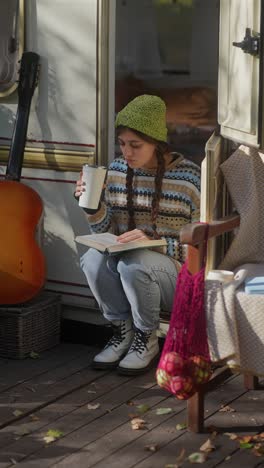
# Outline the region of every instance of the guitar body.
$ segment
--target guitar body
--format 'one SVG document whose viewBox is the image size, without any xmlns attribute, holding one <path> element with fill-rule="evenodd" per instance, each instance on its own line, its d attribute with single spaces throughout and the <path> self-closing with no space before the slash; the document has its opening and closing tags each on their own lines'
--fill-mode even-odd
<svg viewBox="0 0 264 468">
<path fill-rule="evenodd" d="M 15 304 L 25 302 L 31 299 L 40 291 L 44 284 L 45 278 L 45 260 L 42 252 L 35 239 L 36 229 L 41 218 L 42 212 L 42 202 L 40 197 L 34 190 L 20 182 L 4 180 L 0 184 L 0 224 L 1 228 L 0 243 L 0 304 Z"/>
<path fill-rule="evenodd" d="M 42 201 L 38 194 L 31 188 L 20 182 L 28 124 L 31 101 L 38 80 L 39 62 L 39 55 L 33 52 L 24 52 L 22 56 L 18 85 L 18 104 L 16 118 L 6 171 L 6 180 L 0 182 L 0 305 L 6 305 L 24 303 L 36 296 L 43 286 L 45 281 L 45 262 L 44 257 L 36 241 L 36 232 L 42 213 Z"/>
</svg>

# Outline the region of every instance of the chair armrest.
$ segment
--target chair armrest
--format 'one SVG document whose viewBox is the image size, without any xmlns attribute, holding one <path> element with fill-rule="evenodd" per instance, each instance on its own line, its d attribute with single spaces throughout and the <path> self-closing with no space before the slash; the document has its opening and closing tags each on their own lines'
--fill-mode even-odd
<svg viewBox="0 0 264 468">
<path fill-rule="evenodd" d="M 180 232 L 180 239 L 181 243 L 196 246 L 203 242 L 205 238 L 206 226 L 205 224 L 193 223 L 192 224 L 188 224 L 183 227 Z M 232 214 L 234 215 L 227 216 L 221 219 L 209 222 L 209 229 L 208 238 L 216 237 L 226 232 L 231 231 L 240 225 L 240 216 L 237 214 Z"/>
</svg>

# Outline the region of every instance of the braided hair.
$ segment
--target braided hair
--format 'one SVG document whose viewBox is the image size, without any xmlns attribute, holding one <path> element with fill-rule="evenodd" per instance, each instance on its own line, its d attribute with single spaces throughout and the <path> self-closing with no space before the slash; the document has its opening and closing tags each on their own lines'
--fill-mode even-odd
<svg viewBox="0 0 264 468">
<path fill-rule="evenodd" d="M 157 231 L 156 220 L 158 215 L 160 198 L 161 196 L 162 182 L 165 170 L 165 160 L 164 156 L 169 150 L 169 145 L 165 142 L 159 141 L 152 138 L 138 131 L 131 129 L 127 127 L 119 126 L 117 130 L 117 136 L 121 133 L 126 130 L 130 130 L 143 140 L 156 146 L 155 152 L 157 159 L 157 168 L 155 176 L 154 184 L 154 188 L 151 205 L 151 217 L 153 236 L 155 239 L 159 238 Z M 133 184 L 134 170 L 128 166 L 127 169 L 126 181 L 127 199 L 128 221 L 128 231 L 135 229 L 136 225 L 134 217 L 133 194 Z"/>
</svg>

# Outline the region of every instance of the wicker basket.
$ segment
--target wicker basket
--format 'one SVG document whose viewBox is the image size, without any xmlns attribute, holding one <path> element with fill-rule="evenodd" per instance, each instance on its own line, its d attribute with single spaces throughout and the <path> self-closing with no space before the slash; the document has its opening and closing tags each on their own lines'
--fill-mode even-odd
<svg viewBox="0 0 264 468">
<path fill-rule="evenodd" d="M 60 296 L 50 293 L 44 291 L 35 298 L 27 303 L 14 306 L 4 306 L 0 307 L 0 356 L 5 358 L 22 359 L 28 356 L 32 352 L 38 353 L 48 349 L 58 344 L 60 340 L 60 314 L 61 310 L 60 300 Z"/>
</svg>

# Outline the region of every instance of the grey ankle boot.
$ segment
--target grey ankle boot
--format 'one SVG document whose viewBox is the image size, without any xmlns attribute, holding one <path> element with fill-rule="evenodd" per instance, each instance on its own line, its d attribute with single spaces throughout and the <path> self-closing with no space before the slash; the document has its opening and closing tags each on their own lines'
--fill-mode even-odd
<svg viewBox="0 0 264 468">
<path fill-rule="evenodd" d="M 130 318 L 126 320 L 112 322 L 112 326 L 114 331 L 113 335 L 104 348 L 101 352 L 94 357 L 92 364 L 93 367 L 99 369 L 104 369 L 113 368 L 117 366 L 119 362 L 122 358 L 127 352 L 133 340 L 134 335 L 134 331 L 132 325 L 132 319 Z"/>
<path fill-rule="evenodd" d="M 119 373 L 123 374 L 134 375 L 142 373 L 146 371 L 152 367 L 156 362 L 158 358 L 159 354 L 159 349 L 158 338 L 156 334 L 156 330 L 148 332 L 144 332 L 136 328 L 133 341 L 129 350 L 125 357 L 120 361 L 117 369 Z"/>
</svg>

